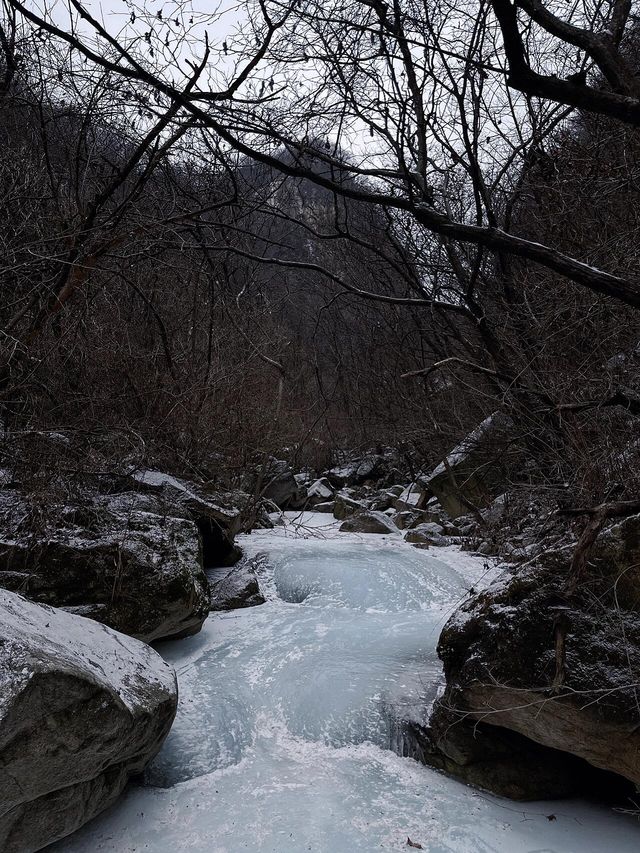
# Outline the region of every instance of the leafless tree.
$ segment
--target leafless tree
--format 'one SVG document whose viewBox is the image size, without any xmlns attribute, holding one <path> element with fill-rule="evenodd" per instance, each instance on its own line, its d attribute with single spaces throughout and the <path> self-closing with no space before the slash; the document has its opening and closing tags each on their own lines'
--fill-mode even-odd
<svg viewBox="0 0 640 853">
<path fill-rule="evenodd" d="M 123 110 L 128 120 L 143 105 L 159 103 L 188 129 L 189 153 L 161 128 L 153 139 L 180 159 L 214 157 L 229 175 L 249 161 L 265 169 L 265 186 L 311 184 L 324 193 L 334 214 L 323 222 L 311 222 L 278 193 L 244 200 L 243 224 L 224 222 L 220 234 L 201 245 L 208 265 L 227 254 L 243 261 L 259 284 L 259 268 L 286 270 L 288 283 L 296 275 L 410 316 L 420 330 L 416 340 L 432 339 L 417 363 L 406 363 L 399 369 L 420 378 L 429 397 L 435 375 L 444 371 L 478 392 L 488 409 L 509 400 L 535 443 L 549 447 L 562 440 L 569 406 L 594 403 L 590 394 L 567 401 L 566 388 L 553 386 L 536 340 L 535 323 L 564 316 L 567 301 L 585 311 L 598 304 L 613 312 L 635 311 L 640 304 L 636 267 L 617 263 L 587 228 L 577 241 L 558 236 L 557 222 L 528 221 L 533 188 L 557 163 L 558 142 L 569 132 L 575 107 L 634 126 L 633 20 L 629 4 L 577 4 L 568 15 L 537 2 L 396 3 L 337 0 L 329 5 L 313 2 L 260 2 L 248 4 L 237 31 L 209 38 L 207 29 L 221 34 L 222 23 L 179 4 L 159 11 L 133 5 L 122 28 L 98 20 L 77 0 L 69 0 L 67 26 L 47 11 L 40 14 L 18 0 L 6 0 L 21 33 L 45 34 L 68 51 L 70 72 L 83 96 L 103 79 L 134 94 Z M 348 262 L 359 253 L 382 256 L 383 275 L 359 282 Z M 368 207 L 386 235 L 383 245 L 366 237 L 349 216 Z M 301 259 L 293 241 L 282 238 L 289 226 L 299 235 L 306 231 L 317 247 L 314 257 Z M 265 367 L 282 376 L 282 353 L 253 348 Z M 201 201 L 193 202 L 190 222 L 204 222 Z M 171 233 L 177 223 L 158 216 L 158 227 Z M 542 316 L 530 321 L 532 292 Z M 563 295 L 557 302 L 543 299 L 545 290 Z M 617 390 L 593 404 L 622 399 Z"/>
</svg>

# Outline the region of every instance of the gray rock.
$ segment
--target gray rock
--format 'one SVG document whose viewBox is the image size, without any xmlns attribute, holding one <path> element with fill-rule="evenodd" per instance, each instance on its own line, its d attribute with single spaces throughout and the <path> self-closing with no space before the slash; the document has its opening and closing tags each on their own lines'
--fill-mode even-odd
<svg viewBox="0 0 640 853">
<path fill-rule="evenodd" d="M 406 486 L 394 504 L 399 511 L 408 510 L 421 511 L 436 510 L 441 512 L 439 505 L 435 502 L 430 489 L 426 488 L 421 481 L 415 481 Z"/>
<path fill-rule="evenodd" d="M 421 545 L 428 545 L 443 546 L 449 544 L 447 538 L 443 535 L 444 531 L 442 526 L 434 522 L 428 522 L 419 525 L 406 533 L 404 537 L 405 541 L 412 544 Z"/>
<path fill-rule="evenodd" d="M 161 638 L 185 636 L 198 632 L 209 611 L 209 589 L 202 563 L 202 547 L 198 527 L 184 508 L 166 502 L 162 495 L 131 492 L 113 495 L 95 495 L 81 505 L 47 508 L 47 521 L 38 522 L 39 506 L 8 490 L 0 493 L 0 548 L 0 586 L 22 594 L 35 601 L 74 610 L 148 643 Z"/>
<path fill-rule="evenodd" d="M 442 525 L 437 522 L 432 521 L 428 521 L 413 529 L 418 529 L 422 532 L 429 533 L 436 535 L 441 535 L 444 533 L 444 529 Z"/>
<path fill-rule="evenodd" d="M 258 578 L 259 571 L 266 558 L 261 556 L 249 560 L 245 560 L 237 565 L 221 579 L 214 582 L 210 575 L 211 585 L 211 611 L 224 611 L 260 605 L 265 603 L 265 598 L 261 591 Z"/>
<path fill-rule="evenodd" d="M 307 489 L 307 495 L 308 503 L 312 506 L 318 503 L 324 503 L 332 500 L 334 496 L 334 490 L 327 478 L 320 478 L 311 484 Z"/>
<path fill-rule="evenodd" d="M 396 497 L 400 497 L 404 491 L 404 487 L 401 485 L 393 485 L 388 488 L 387 491 L 388 492 Z"/>
<path fill-rule="evenodd" d="M 442 702 L 438 704 L 431 723 L 445 730 L 451 715 L 509 730 L 549 748 L 579 757 L 595 767 L 618 774 L 636 784 L 640 784 L 640 720 L 636 694 L 640 665 L 640 575 L 627 572 L 618 565 L 604 562 L 600 566 L 591 564 L 580 588 L 570 597 L 566 591 L 566 568 L 538 566 L 517 569 L 472 598 L 449 620 L 441 635 L 438 650 L 444 664 L 447 686 Z M 559 624 L 566 630 L 563 678 L 557 682 L 556 629 Z M 491 788 L 491 779 L 487 779 L 484 786 Z"/>
<path fill-rule="evenodd" d="M 387 492 L 379 493 L 369 501 L 369 506 L 372 510 L 379 511 L 386 511 L 390 509 L 395 509 L 395 503 L 397 499 L 394 494 Z"/>
<path fill-rule="evenodd" d="M 343 520 L 349 517 L 355 513 L 363 511 L 366 508 L 363 502 L 354 499 L 343 493 L 337 493 L 335 497 L 333 513 L 335 518 L 339 520 Z"/>
<path fill-rule="evenodd" d="M 497 411 L 483 421 L 457 445 L 437 467 L 424 478 L 425 485 L 435 495 L 443 509 L 453 518 L 468 514 L 470 507 L 486 507 L 504 490 L 508 477 L 509 465 L 516 464 L 515 446 L 510 440 L 514 424 L 503 412 Z"/>
<path fill-rule="evenodd" d="M 497 524 L 503 520 L 507 509 L 506 497 L 504 494 L 499 496 L 487 507 L 481 511 L 481 515 L 486 524 L 491 526 Z"/>
<path fill-rule="evenodd" d="M 313 505 L 313 511 L 317 512 L 333 514 L 335 509 L 335 501 L 328 501 Z"/>
<path fill-rule="evenodd" d="M 114 802 L 132 775 L 140 773 L 158 751 L 171 726 L 177 708 L 177 689 L 174 670 L 150 647 L 89 620 L 30 602 L 15 594 L 0 589 L 0 849 L 5 853 L 30 853 L 68 835 Z"/>
<path fill-rule="evenodd" d="M 374 454 L 352 460 L 342 465 L 337 466 L 326 472 L 327 479 L 337 488 L 360 485 L 366 482 L 375 482 L 387 473 L 388 467 L 387 461 L 382 456 Z"/>
<path fill-rule="evenodd" d="M 294 509 L 301 508 L 306 498 L 306 482 L 302 482 L 307 479 L 295 474 L 286 460 L 280 460 L 270 457 L 264 465 L 256 465 L 253 470 L 246 473 L 245 478 L 245 486 L 250 493 L 259 495 L 280 509 Z"/>
<path fill-rule="evenodd" d="M 271 478 L 263 490 L 262 495 L 281 509 L 294 508 L 299 508 L 299 505 L 305 501 L 306 494 L 301 486 L 296 482 L 294 474 L 290 471 L 283 474 Z"/>
<path fill-rule="evenodd" d="M 410 529 L 420 523 L 423 519 L 423 512 L 412 510 L 405 510 L 398 512 L 392 517 L 394 522 L 399 529 L 404 530 Z"/>
<path fill-rule="evenodd" d="M 387 516 L 380 512 L 365 510 L 344 520 L 339 531 L 348 532 L 384 534 L 397 533 L 398 531 L 394 524 Z"/>
</svg>

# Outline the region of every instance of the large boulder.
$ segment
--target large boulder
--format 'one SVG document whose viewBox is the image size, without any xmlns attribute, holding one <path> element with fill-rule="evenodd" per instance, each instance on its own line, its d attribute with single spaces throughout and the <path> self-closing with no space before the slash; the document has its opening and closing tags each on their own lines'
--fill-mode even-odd
<svg viewBox="0 0 640 853">
<path fill-rule="evenodd" d="M 512 440 L 513 424 L 509 417 L 498 411 L 488 417 L 463 439 L 432 472 L 422 479 L 425 487 L 432 493 L 451 518 L 466 515 L 470 509 L 488 506 L 497 495 L 504 491 L 507 482 L 509 469 L 516 461 L 510 457 L 517 456 Z"/>
<path fill-rule="evenodd" d="M 85 496 L 82 501 L 44 507 L 12 490 L 3 490 L 0 497 L 0 586 L 22 594 L 35 601 L 65 608 L 75 613 L 95 619 L 119 631 L 149 642 L 162 638 L 186 636 L 198 632 L 209 611 L 209 587 L 203 567 L 201 537 L 197 523 L 191 518 L 187 509 L 156 494 L 131 491 L 115 494 Z"/>
<path fill-rule="evenodd" d="M 241 552 L 234 540 L 236 535 L 247 527 L 245 515 L 248 506 L 252 503 L 250 495 L 241 491 L 225 491 L 199 483 L 188 481 L 163 472 L 152 470 L 140 470 L 131 475 L 138 490 L 157 495 L 161 502 L 170 508 L 173 515 L 182 515 L 195 521 L 202 539 L 204 567 L 231 566 L 240 558 Z M 130 491 L 126 480 L 117 491 Z"/>
<path fill-rule="evenodd" d="M 307 487 L 307 501 L 310 506 L 314 506 L 321 503 L 325 503 L 331 501 L 334 495 L 334 489 L 326 478 L 320 478 Z"/>
<path fill-rule="evenodd" d="M 295 474 L 289 463 L 285 460 L 269 457 L 259 463 L 252 464 L 244 473 L 242 479 L 243 488 L 252 495 L 254 504 L 260 498 L 270 505 L 272 511 L 276 509 L 299 509 L 303 507 L 306 500 L 306 486 L 310 477 L 306 474 Z"/>
<path fill-rule="evenodd" d="M 437 647 L 444 664 L 447 686 L 443 699 L 436 706 L 431 725 L 444 730 L 453 724 L 505 728 L 543 746 L 584 759 L 589 764 L 640 785 L 640 714 L 637 691 L 640 674 L 640 578 L 634 565 L 626 562 L 637 557 L 640 523 L 630 520 L 608 534 L 575 595 L 567 593 L 567 551 L 533 567 L 525 565 L 470 599 L 446 624 Z M 483 783 L 491 789 L 491 778 Z M 561 638 L 565 637 L 563 655 Z"/>
<path fill-rule="evenodd" d="M 340 531 L 345 532 L 384 534 L 397 533 L 398 530 L 388 516 L 381 512 L 365 510 L 349 517 L 340 525 Z"/>
<path fill-rule="evenodd" d="M 36 851 L 76 830 L 115 801 L 132 775 L 139 774 L 158 751 L 171 726 L 177 708 L 177 688 L 174 670 L 150 647 L 89 620 L 31 602 L 15 594 L 0 589 L 0 849 L 5 853 L 25 853 Z"/>
</svg>

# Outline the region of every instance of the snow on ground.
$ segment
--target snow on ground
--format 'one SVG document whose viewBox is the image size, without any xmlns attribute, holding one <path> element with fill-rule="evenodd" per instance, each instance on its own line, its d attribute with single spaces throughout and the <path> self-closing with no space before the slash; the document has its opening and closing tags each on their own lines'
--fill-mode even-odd
<svg viewBox="0 0 640 853">
<path fill-rule="evenodd" d="M 341 534 L 338 522 L 326 514 L 286 514 L 284 526 L 243 537 L 242 546 L 249 555 L 267 551 L 273 570 L 260 580 L 268 587 L 266 605 L 210 617 L 199 636 L 161 645 L 160 651 L 177 669 L 182 701 L 173 731 L 148 774 L 147 787 L 135 787 L 109 812 L 51 850 L 75 853 L 147 851 L 151 853 L 236 853 L 244 850 L 280 853 L 350 853 L 354 851 L 407 850 L 407 837 L 432 853 L 635 853 L 640 843 L 640 828 L 635 821 L 584 802 L 541 803 L 522 806 L 478 792 L 389 750 L 400 718 L 424 715 L 443 680 L 435 648 L 441 626 L 470 587 L 488 583 L 498 571 L 481 560 L 451 547 L 417 550 L 403 542 L 402 535 Z"/>
</svg>

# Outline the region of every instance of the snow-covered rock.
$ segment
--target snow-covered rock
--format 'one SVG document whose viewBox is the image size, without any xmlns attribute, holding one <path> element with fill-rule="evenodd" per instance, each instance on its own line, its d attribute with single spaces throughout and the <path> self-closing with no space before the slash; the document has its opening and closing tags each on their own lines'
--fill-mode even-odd
<svg viewBox="0 0 640 853">
<path fill-rule="evenodd" d="M 201 538 L 198 526 L 183 506 L 167 500 L 161 494 L 130 492 L 106 495 L 94 494 L 79 502 L 62 506 L 48 506 L 43 520 L 43 508 L 14 491 L 0 491 L 0 586 L 22 594 L 35 601 L 61 607 L 104 623 L 115 629 L 148 642 L 161 638 L 185 636 L 198 632 L 209 611 L 209 587 L 203 568 Z"/>
<path fill-rule="evenodd" d="M 425 485 L 436 497 L 444 510 L 453 518 L 468 514 L 470 506 L 485 507 L 505 488 L 510 455 L 517 455 L 514 444 L 509 440 L 513 429 L 512 420 L 498 410 L 483 421 L 462 440 L 431 473 L 422 478 Z"/>
<path fill-rule="evenodd" d="M 423 520 L 424 516 L 421 511 L 413 510 L 404 510 L 399 512 L 395 512 L 392 518 L 397 527 L 402 530 L 406 530 L 415 526 Z"/>
<path fill-rule="evenodd" d="M 375 496 L 368 501 L 369 507 L 370 509 L 384 512 L 392 509 L 395 514 L 395 503 L 397 499 L 396 494 L 386 491 L 385 491 L 375 495 Z"/>
<path fill-rule="evenodd" d="M 334 490 L 329 482 L 326 478 L 319 478 L 307 488 L 307 493 L 308 503 L 312 505 L 325 502 L 332 500 L 334 494 Z"/>
<path fill-rule="evenodd" d="M 482 510 L 480 514 L 485 523 L 490 526 L 496 525 L 504 519 L 507 510 L 506 501 L 506 496 L 504 493 L 493 500 L 489 506 Z"/>
<path fill-rule="evenodd" d="M 261 566 L 265 559 L 261 554 L 254 558 L 242 561 L 223 577 L 215 582 L 211 582 L 211 610 L 216 611 L 223 611 L 259 605 L 265 603 L 265 598 L 261 591 L 258 576 Z"/>
<path fill-rule="evenodd" d="M 313 511 L 323 513 L 329 513 L 333 514 L 335 506 L 335 501 L 327 501 L 325 502 L 318 503 L 313 506 Z"/>
<path fill-rule="evenodd" d="M 404 491 L 404 487 L 401 485 L 392 485 L 386 489 L 387 493 L 394 495 L 396 497 L 400 497 Z"/>
<path fill-rule="evenodd" d="M 5 853 L 25 853 L 37 850 L 69 834 L 114 802 L 131 775 L 140 773 L 160 747 L 171 726 L 177 708 L 177 689 L 174 670 L 150 647 L 89 620 L 31 602 L 11 592 L 0 590 L 0 849 Z"/>
<path fill-rule="evenodd" d="M 242 491 L 229 492 L 208 488 L 204 485 L 185 480 L 166 473 L 153 470 L 141 470 L 133 473 L 132 478 L 142 491 L 155 493 L 165 503 L 172 506 L 174 516 L 177 510 L 197 523 L 203 542 L 203 557 L 205 566 L 232 565 L 241 555 L 234 543 L 234 538 L 244 527 L 244 509 L 251 501 L 250 495 Z"/>
<path fill-rule="evenodd" d="M 417 545 L 430 545 L 443 546 L 449 544 L 448 540 L 444 534 L 444 528 L 436 522 L 427 522 L 418 525 L 407 532 L 404 537 L 405 541 Z"/>
<path fill-rule="evenodd" d="M 355 513 L 363 511 L 366 508 L 363 502 L 350 497 L 350 496 L 341 492 L 336 494 L 334 504 L 333 513 L 335 518 L 339 520 L 344 520 Z"/>
<path fill-rule="evenodd" d="M 381 455 L 373 454 L 350 460 L 327 471 L 326 476 L 333 485 L 337 488 L 360 485 L 369 481 L 377 481 L 388 471 L 388 461 Z"/>
<path fill-rule="evenodd" d="M 406 487 L 399 496 L 395 499 L 394 504 L 395 508 L 399 511 L 416 510 L 421 509 L 426 501 L 426 496 L 422 487 L 415 483 Z"/>
<path fill-rule="evenodd" d="M 367 533 L 382 534 L 397 533 L 398 531 L 396 527 L 387 515 L 381 512 L 375 511 L 365 510 L 351 516 L 344 521 L 340 527 L 340 531 L 344 532 Z"/>
<path fill-rule="evenodd" d="M 575 756 L 600 769 L 611 771 L 638 785 L 640 781 L 640 713 L 638 709 L 637 686 L 640 675 L 640 575 L 636 569 L 640 544 L 640 519 L 628 521 L 630 533 L 617 541 L 634 542 L 631 550 L 602 549 L 590 564 L 576 593 L 567 592 L 567 575 L 570 552 L 565 553 L 564 566 L 555 555 L 552 563 L 517 568 L 484 591 L 474 595 L 446 624 L 437 647 L 445 669 L 447 688 L 442 701 L 437 706 L 431 723 L 444 732 L 454 722 L 473 728 L 477 720 L 490 727 L 505 728 L 543 746 Z M 557 648 L 558 631 L 564 632 L 564 656 Z M 475 782 L 492 788 L 491 778 Z M 558 680 L 558 660 L 563 660 L 561 676 Z"/>
</svg>

